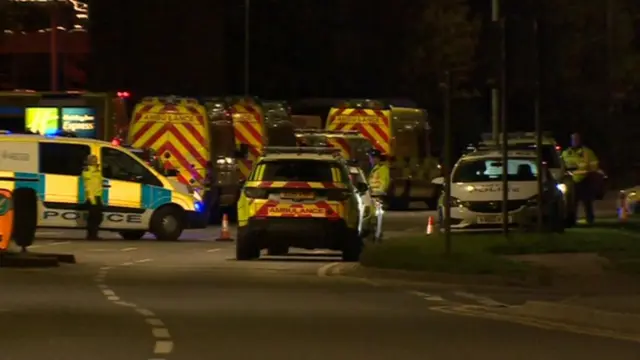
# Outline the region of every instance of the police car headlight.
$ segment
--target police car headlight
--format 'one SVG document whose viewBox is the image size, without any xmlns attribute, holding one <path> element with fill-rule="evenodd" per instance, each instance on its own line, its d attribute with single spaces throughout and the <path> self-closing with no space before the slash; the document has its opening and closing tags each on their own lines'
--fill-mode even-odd
<svg viewBox="0 0 640 360">
<path fill-rule="evenodd" d="M 556 187 L 561 193 L 565 194 L 567 190 L 567 186 L 564 184 L 557 184 Z"/>
<path fill-rule="evenodd" d="M 196 201 L 201 202 L 203 201 L 202 196 L 198 191 L 194 191 L 193 196 Z"/>
</svg>

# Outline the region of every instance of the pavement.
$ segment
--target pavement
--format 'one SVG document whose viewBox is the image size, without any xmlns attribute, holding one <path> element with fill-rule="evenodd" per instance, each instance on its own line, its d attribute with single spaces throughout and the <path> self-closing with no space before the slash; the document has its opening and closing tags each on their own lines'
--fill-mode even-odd
<svg viewBox="0 0 640 360">
<path fill-rule="evenodd" d="M 124 241 L 105 233 L 102 241 L 84 241 L 79 231 L 41 231 L 33 252 L 75 253 L 78 263 L 49 269 L 26 269 L 0 268 L 0 323 L 4 324 L 0 343 L 0 360 L 29 360 L 45 357 L 50 360 L 119 359 L 125 360 L 280 359 L 448 359 L 563 359 L 578 357 L 585 360 L 607 357 L 636 360 L 640 351 L 640 340 L 632 334 L 591 328 L 584 324 L 559 324 L 552 321 L 535 320 L 514 312 L 530 296 L 506 293 L 499 301 L 457 286 L 433 284 L 394 286 L 369 280 L 340 276 L 339 254 L 322 251 L 294 251 L 287 257 L 264 257 L 259 261 L 239 262 L 234 260 L 234 243 L 213 242 L 219 228 L 188 231 L 180 242 L 160 242 L 152 240 Z M 523 302 L 507 303 L 505 298 L 513 299 L 521 295 Z"/>
</svg>

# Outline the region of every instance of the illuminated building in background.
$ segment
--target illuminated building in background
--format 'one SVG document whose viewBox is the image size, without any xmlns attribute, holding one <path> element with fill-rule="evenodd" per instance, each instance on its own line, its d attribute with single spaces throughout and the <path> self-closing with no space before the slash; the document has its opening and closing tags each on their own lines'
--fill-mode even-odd
<svg viewBox="0 0 640 360">
<path fill-rule="evenodd" d="M 90 49 L 87 28 L 89 17 L 89 7 L 86 1 L 72 0 L 10 0 L 0 5 L 0 89 L 27 88 L 41 90 L 81 89 L 85 87 L 87 79 L 85 65 Z"/>
</svg>

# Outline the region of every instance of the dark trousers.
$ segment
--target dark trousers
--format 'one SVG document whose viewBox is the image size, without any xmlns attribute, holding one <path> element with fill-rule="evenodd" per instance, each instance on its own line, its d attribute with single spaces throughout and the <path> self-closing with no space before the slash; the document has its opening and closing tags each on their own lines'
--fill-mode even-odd
<svg viewBox="0 0 640 360">
<path fill-rule="evenodd" d="M 593 203 L 595 199 L 593 180 L 588 176 L 580 182 L 575 183 L 575 191 L 574 202 L 573 206 L 574 214 L 577 214 L 578 207 L 581 202 L 584 207 L 585 216 L 588 224 L 593 224 L 595 219 Z"/>
<path fill-rule="evenodd" d="M 96 204 L 92 204 L 91 202 L 87 201 L 87 209 L 88 213 L 87 220 L 87 239 L 94 239 L 98 238 L 98 231 L 103 219 L 103 208 L 102 204 L 101 197 L 96 197 Z"/>
</svg>

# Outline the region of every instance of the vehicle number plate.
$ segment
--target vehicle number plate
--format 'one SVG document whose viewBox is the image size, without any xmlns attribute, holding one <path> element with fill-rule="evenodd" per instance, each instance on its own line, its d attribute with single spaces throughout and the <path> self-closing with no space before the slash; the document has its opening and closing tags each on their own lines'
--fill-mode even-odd
<svg viewBox="0 0 640 360">
<path fill-rule="evenodd" d="M 315 199 L 315 194 L 313 193 L 281 193 L 280 196 L 281 199 L 302 200 L 311 200 Z"/>
<path fill-rule="evenodd" d="M 483 216 L 478 216 L 477 220 L 478 224 L 500 224 L 504 221 L 502 215 L 485 215 Z M 510 224 L 512 221 L 512 217 L 510 216 L 508 218 Z"/>
</svg>

